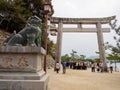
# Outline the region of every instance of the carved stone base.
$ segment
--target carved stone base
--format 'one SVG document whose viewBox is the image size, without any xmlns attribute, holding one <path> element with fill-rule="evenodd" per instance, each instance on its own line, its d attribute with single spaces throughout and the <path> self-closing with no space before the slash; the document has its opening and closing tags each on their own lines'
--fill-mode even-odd
<svg viewBox="0 0 120 90">
<path fill-rule="evenodd" d="M 28 74 L 27 77 L 29 77 L 29 79 L 24 77 L 25 76 L 19 76 L 19 78 L 17 77 L 19 79 L 9 79 L 11 78 L 7 79 L 0 79 L 0 90 L 47 90 L 49 77 L 47 74 L 42 75 L 44 76 L 34 76 L 33 79 L 30 75 L 30 78 Z M 40 77 L 39 78 L 39 79 L 36 78 Z M 13 76 L 14 78 L 14 75 Z M 15 76 L 16 78 L 16 75 Z"/>
<path fill-rule="evenodd" d="M 47 90 L 47 87 L 49 78 L 48 74 L 46 74 L 43 70 L 43 57 L 45 53 L 45 52 L 42 48 L 38 47 L 34 47 L 26 46 L 28 47 L 14 46 L 4 46 L 0 47 L 0 90 Z"/>
</svg>

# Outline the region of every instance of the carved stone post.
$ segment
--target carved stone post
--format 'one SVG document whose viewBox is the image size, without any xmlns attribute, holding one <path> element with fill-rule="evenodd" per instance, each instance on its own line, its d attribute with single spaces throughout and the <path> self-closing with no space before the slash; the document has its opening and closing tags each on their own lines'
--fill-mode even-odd
<svg viewBox="0 0 120 90">
<path fill-rule="evenodd" d="M 101 28 L 101 23 L 97 22 L 99 23 L 96 24 L 97 30 L 98 44 L 99 49 L 100 61 L 102 62 L 103 66 L 103 71 L 107 71 L 107 66 L 105 52 L 104 43 L 103 38 L 103 34 Z"/>
</svg>

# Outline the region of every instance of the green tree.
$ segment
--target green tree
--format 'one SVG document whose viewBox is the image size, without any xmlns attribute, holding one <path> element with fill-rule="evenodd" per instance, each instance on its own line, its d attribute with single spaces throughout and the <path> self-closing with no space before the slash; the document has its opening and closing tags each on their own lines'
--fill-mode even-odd
<svg viewBox="0 0 120 90">
<path fill-rule="evenodd" d="M 89 58 L 85 58 L 87 59 L 84 61 L 90 62 L 94 62 L 94 60 Z"/>
<path fill-rule="evenodd" d="M 100 63 L 100 61 L 101 63 L 100 58 L 95 58 L 95 62 Z"/>
<path fill-rule="evenodd" d="M 80 60 L 85 61 L 86 59 L 85 60 L 86 56 L 84 55 L 80 55 Z"/>
<path fill-rule="evenodd" d="M 71 59 L 70 58 L 68 54 L 66 54 L 60 58 L 62 59 L 60 60 L 67 62 Z"/>
<path fill-rule="evenodd" d="M 115 72 L 116 70 L 117 66 L 116 68 L 116 62 L 119 61 L 120 61 L 120 56 L 119 56 L 116 54 L 108 54 L 108 55 L 107 59 L 111 61 L 114 61 L 115 65 Z"/>
<path fill-rule="evenodd" d="M 15 30 L 18 32 L 19 31 L 25 26 L 26 20 L 28 17 L 32 15 L 29 9 L 27 9 L 26 4 L 23 0 L 1 0 L 0 3 L 0 28 L 1 28 L 8 31 L 9 32 L 13 32 Z"/>
<path fill-rule="evenodd" d="M 110 22 L 110 25 L 112 29 L 116 32 L 116 36 L 114 36 L 114 41 L 115 39 L 116 43 L 115 45 L 109 44 L 109 42 L 106 43 L 106 48 L 111 50 L 113 54 L 118 54 L 116 55 L 120 56 L 120 25 L 118 25 L 117 20 L 112 21 L 114 22 Z"/>
<path fill-rule="evenodd" d="M 47 42 L 48 46 L 48 52 L 47 53 L 52 56 L 53 59 L 55 59 L 56 51 L 56 45 L 52 40 L 51 42 L 48 38 L 48 44 Z"/>
<path fill-rule="evenodd" d="M 116 36 L 113 37 L 116 42 L 116 43 L 117 44 L 113 45 L 108 42 L 106 42 L 106 48 L 105 46 L 106 49 L 111 51 L 111 54 L 108 54 L 107 60 L 108 59 L 109 60 L 113 60 L 115 63 L 115 72 L 116 70 L 116 61 L 119 60 L 120 60 L 120 25 L 118 25 L 117 20 L 113 20 L 115 21 L 111 21 L 109 24 L 114 31 L 115 31 L 116 35 Z"/>
<path fill-rule="evenodd" d="M 71 54 L 70 52 L 71 58 L 72 61 L 76 61 L 78 59 L 74 56 L 78 56 L 76 54 L 77 52 L 73 50 L 72 49 L 72 53 Z"/>
<path fill-rule="evenodd" d="M 35 15 L 41 18 L 42 20 L 42 27 L 41 25 L 42 31 L 42 47 L 45 47 L 45 16 L 44 7 L 43 3 L 46 1 L 50 3 L 51 3 L 51 0 L 0 0 L 0 28 L 7 31 L 11 33 L 13 33 L 14 29 L 15 30 L 18 32 L 23 29 L 26 23 L 26 21 L 30 16 Z M 48 42 L 50 45 L 48 45 L 48 47 L 53 45 L 51 45 L 51 41 L 50 42 L 48 38 Z M 51 54 L 50 51 L 51 51 L 49 47 L 48 50 L 49 50 L 48 53 Z M 51 16 L 53 13 L 53 8 L 52 11 Z"/>
<path fill-rule="evenodd" d="M 44 4 L 45 0 L 0 0 L 0 28 L 5 29 L 3 30 L 7 30 L 7 31 L 12 33 L 15 29 L 18 32 L 19 31 L 25 26 L 26 22 L 26 21 L 28 18 L 29 17 L 33 15 L 35 15 L 41 18 L 42 19 L 43 27 L 44 29 L 45 27 L 45 15 L 43 2 Z M 54 14 L 53 13 L 53 9 L 52 7 L 52 11 L 50 15 Z M 51 0 L 48 0 L 46 1 L 51 3 Z"/>
</svg>

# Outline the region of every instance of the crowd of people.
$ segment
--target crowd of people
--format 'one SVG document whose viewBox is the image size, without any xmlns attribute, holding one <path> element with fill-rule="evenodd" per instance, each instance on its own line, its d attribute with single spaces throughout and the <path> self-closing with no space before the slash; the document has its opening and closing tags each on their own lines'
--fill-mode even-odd
<svg viewBox="0 0 120 90">
<path fill-rule="evenodd" d="M 91 65 L 91 72 L 95 72 L 95 71 L 99 72 L 103 72 L 104 70 L 103 63 L 94 63 L 94 61 Z M 112 74 L 113 70 L 113 66 L 112 65 L 108 68 L 106 68 L 110 70 L 106 70 L 108 71 L 106 72 L 110 71 Z"/>
<path fill-rule="evenodd" d="M 70 66 L 70 69 L 84 70 L 87 70 L 87 66 L 88 66 L 86 62 L 69 62 L 68 65 L 69 68 Z"/>
<path fill-rule="evenodd" d="M 66 68 L 68 68 L 76 70 L 87 70 L 88 65 L 86 64 L 88 63 L 82 62 L 61 62 L 63 73 L 64 75 L 66 72 Z M 58 61 L 56 64 L 56 70 L 54 70 L 58 73 L 59 73 L 60 67 L 60 63 Z"/>
<path fill-rule="evenodd" d="M 75 70 L 87 70 L 88 67 L 91 67 L 91 72 L 97 72 L 95 71 L 99 72 L 103 72 L 104 71 L 103 64 L 104 63 L 96 63 L 94 62 L 89 65 L 87 62 L 61 62 L 63 73 L 64 75 L 66 72 L 66 68 L 69 68 Z M 56 72 L 59 73 L 60 68 L 60 64 L 58 61 L 56 64 Z M 110 66 L 109 69 L 109 70 L 112 74 L 113 70 L 113 66 Z"/>
</svg>

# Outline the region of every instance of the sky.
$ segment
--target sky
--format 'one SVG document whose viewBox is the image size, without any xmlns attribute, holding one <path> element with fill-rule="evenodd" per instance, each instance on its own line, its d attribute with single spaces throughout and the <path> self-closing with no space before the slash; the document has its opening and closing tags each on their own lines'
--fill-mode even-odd
<svg viewBox="0 0 120 90">
<path fill-rule="evenodd" d="M 118 25 L 120 21 L 120 0 L 52 0 L 52 4 L 54 9 L 54 12 L 53 17 L 60 17 L 77 18 L 99 18 L 112 16 L 116 15 L 116 19 L 118 20 Z M 97 51 L 98 53 L 98 47 L 97 34 L 95 33 L 63 33 L 62 40 L 62 55 L 69 54 L 73 51 L 72 50 L 76 51 L 78 55 L 85 55 L 87 57 L 98 55 L 95 52 Z M 115 34 L 113 30 L 112 29 L 110 33 L 105 33 L 103 34 L 104 40 L 104 42 L 110 42 L 112 44 L 116 43 L 115 42 L 113 39 L 113 37 Z M 56 42 L 57 38 L 56 36 L 50 36 L 50 39 Z M 66 27 L 73 27 L 74 26 L 70 25 Z M 110 28 L 109 25 L 108 27 Z M 63 26 L 65 27 L 67 26 Z"/>
</svg>

